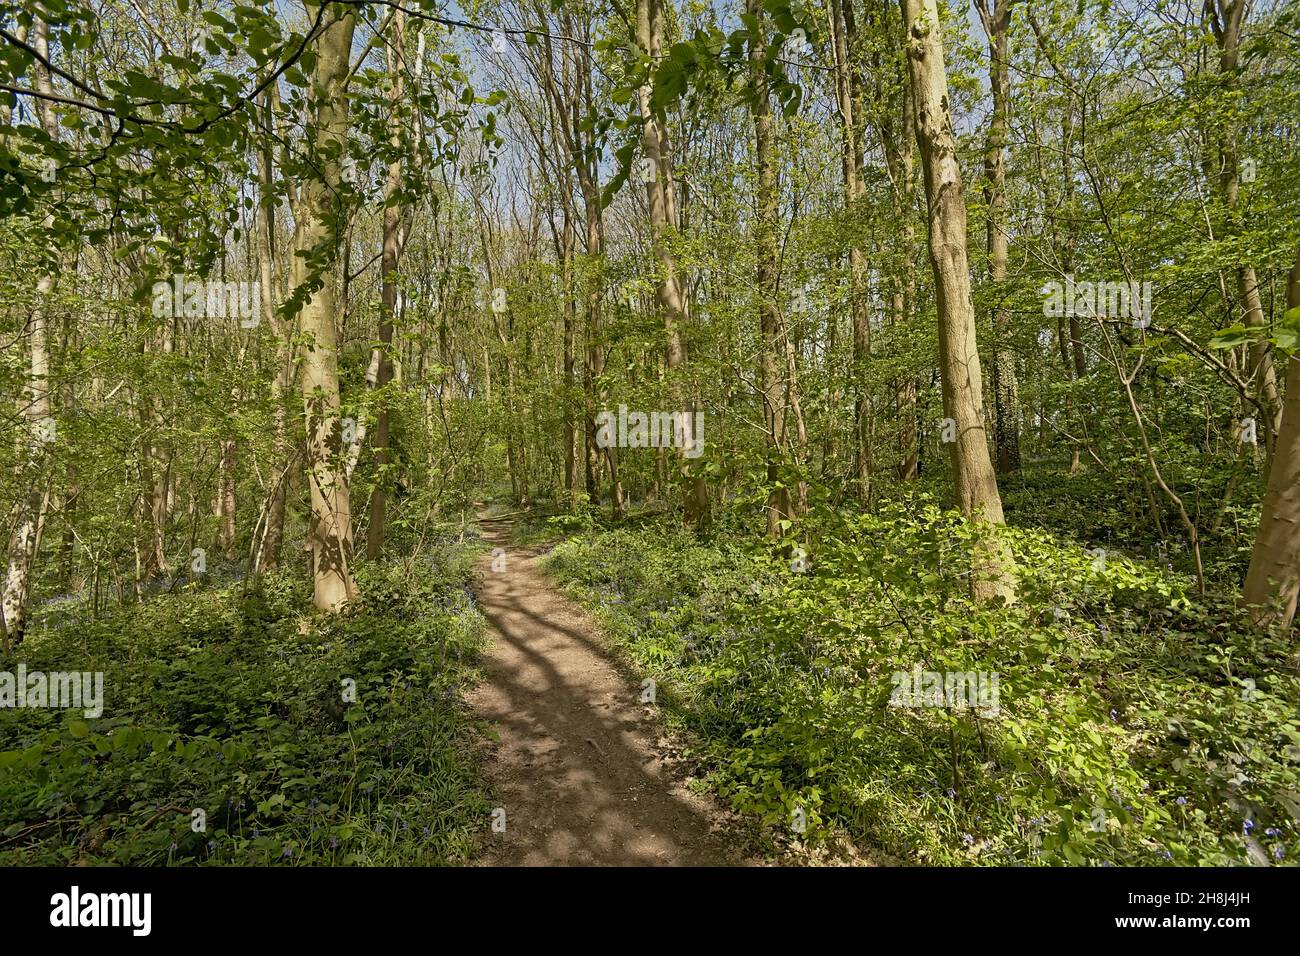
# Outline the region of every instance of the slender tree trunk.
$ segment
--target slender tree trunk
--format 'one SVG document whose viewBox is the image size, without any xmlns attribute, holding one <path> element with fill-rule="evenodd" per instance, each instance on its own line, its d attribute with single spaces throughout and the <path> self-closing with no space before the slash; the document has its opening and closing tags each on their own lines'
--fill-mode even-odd
<svg viewBox="0 0 1300 956">
<path fill-rule="evenodd" d="M 50 296 L 54 290 L 55 276 L 47 273 L 36 282 L 36 301 L 27 326 L 29 365 L 25 419 L 28 431 L 22 479 L 26 487 L 14 510 L 8 553 L 8 565 L 0 607 L 2 611 L 6 644 L 12 648 L 23 641 L 32 586 L 33 569 L 49 499 L 47 483 L 50 447 L 57 437 L 51 410 L 47 332 Z M 36 104 L 43 127 L 52 140 L 58 137 L 57 119 L 47 99 Z M 49 31 L 46 22 L 37 20 L 34 29 L 34 47 L 45 59 L 49 60 Z M 35 80 L 36 88 L 48 97 L 53 91 L 50 69 L 37 65 Z M 48 231 L 54 227 L 51 214 L 44 219 L 44 228 Z"/>
<path fill-rule="evenodd" d="M 586 237 L 591 273 L 588 277 L 587 308 L 587 356 L 590 409 L 587 425 L 588 435 L 588 472 L 594 476 L 595 457 L 599 450 L 595 440 L 595 408 L 598 403 L 603 406 L 607 399 L 606 390 L 599 383 L 605 369 L 605 354 L 599 339 L 602 320 L 603 278 L 603 226 L 600 209 L 600 200 L 593 173 L 583 175 L 583 190 L 586 215 Z M 625 512 L 624 490 L 619 474 L 617 448 L 612 444 L 604 449 L 604 460 L 609 473 L 611 496 L 611 514 L 616 519 L 621 519 Z"/>
<path fill-rule="evenodd" d="M 604 402 L 603 390 L 598 386 L 605 362 L 599 340 L 603 275 L 603 227 L 594 148 L 580 118 L 593 109 L 589 60 L 571 57 L 566 47 L 561 49 L 560 74 L 557 79 L 555 68 L 555 51 L 549 35 L 543 35 L 540 45 L 544 53 L 537 65 L 537 75 L 549 97 L 567 157 L 574 170 L 583 199 L 586 243 L 583 280 L 586 308 L 584 336 L 584 378 L 583 387 L 585 484 L 588 500 L 594 503 L 599 501 L 598 475 L 600 451 L 596 441 L 597 402 Z M 604 458 L 610 471 L 612 510 L 615 517 L 622 517 L 624 510 L 623 491 L 618 475 L 616 448 L 606 448 Z M 578 25 L 566 15 L 561 22 L 567 32 L 578 31 Z"/>
<path fill-rule="evenodd" d="M 604 272 L 605 267 L 604 226 L 597 176 L 598 170 L 593 149 L 585 149 L 578 171 L 585 209 L 587 246 L 591 268 L 587 300 L 587 313 L 589 360 L 594 396 L 603 406 L 607 399 L 606 389 L 599 383 L 605 369 L 605 351 L 600 339 L 602 320 Z M 609 473 L 612 517 L 617 521 L 625 516 L 624 489 L 620 478 L 617 446 L 611 445 L 604 449 L 604 460 Z M 579 75 L 578 91 L 574 105 L 582 104 L 583 111 L 589 113 L 593 110 L 591 77 L 585 68 Z M 595 420 L 593 415 L 589 418 L 588 429 L 592 444 L 595 445 Z"/>
<path fill-rule="evenodd" d="M 1220 132 L 1220 186 L 1227 214 L 1226 238 L 1236 239 L 1243 230 L 1240 202 L 1240 158 L 1235 115 L 1240 84 L 1240 40 L 1248 0 L 1206 0 L 1205 6 L 1219 51 L 1219 63 L 1229 115 L 1223 120 Z M 1251 344 L 1249 351 L 1249 377 L 1261 402 L 1267 410 L 1263 431 L 1266 449 L 1272 454 L 1280 423 L 1281 403 L 1270 343 L 1260 340 Z M 1263 309 L 1255 270 L 1250 264 L 1238 259 L 1234 266 L 1239 303 L 1247 326 L 1260 329 L 1267 324 Z"/>
<path fill-rule="evenodd" d="M 766 507 L 767 535 L 775 539 L 783 534 L 782 522 L 793 518 L 793 507 L 789 488 L 783 483 L 780 466 L 784 455 L 786 405 L 780 370 L 780 317 L 777 299 L 778 263 L 775 135 L 766 69 L 765 31 L 763 27 L 766 17 L 761 0 L 746 0 L 746 11 L 759 23 L 758 35 L 750 37 L 748 47 L 750 109 L 755 131 L 755 154 L 758 216 L 756 224 L 757 288 L 759 299 L 760 351 L 759 361 L 760 381 L 767 437 L 767 482 L 770 489 Z"/>
<path fill-rule="evenodd" d="M 312 513 L 307 546 L 311 556 L 316 607 L 336 611 L 356 596 L 350 568 L 353 546 L 350 494 L 342 455 L 336 302 L 329 280 L 308 262 L 334 262 L 343 214 L 336 201 L 341 185 L 341 160 L 348 136 L 348 104 L 345 87 L 356 17 L 351 6 L 325 15 L 327 25 L 315 43 L 316 59 L 308 101 L 308 131 L 322 172 L 304 184 L 296 218 L 292 275 L 296 295 L 307 294 L 299 316 L 306 343 L 302 360 L 302 390 L 306 423 L 306 471 L 309 479 Z"/>
<path fill-rule="evenodd" d="M 683 407 L 681 382 L 673 373 L 684 368 L 687 358 L 681 331 L 689 320 L 689 305 L 686 285 L 671 245 L 677 227 L 671 157 L 666 119 L 662 111 L 652 107 L 650 86 L 642 86 L 638 92 L 642 122 L 642 148 L 654 174 L 646 183 L 654 255 L 658 274 L 656 299 L 664 319 L 668 377 L 675 410 Z M 707 523 L 709 510 L 708 491 L 702 470 L 692 467 L 684 446 L 678 452 L 678 466 L 682 479 L 686 523 L 700 527 Z M 660 57 L 663 39 L 663 24 L 660 0 L 637 0 L 636 40 L 652 58 Z M 687 411 L 696 411 L 693 402 Z"/>
<path fill-rule="evenodd" d="M 146 547 L 148 574 L 166 574 L 168 570 L 166 555 L 166 531 L 170 516 L 171 468 L 171 450 L 160 447 L 150 439 L 143 443 L 142 454 L 149 478 L 144 487 L 148 509 L 141 527 L 150 537 Z M 142 417 L 150 414 L 152 422 L 162 422 L 168 418 L 161 395 L 141 403 Z M 172 355 L 175 349 L 175 324 L 177 320 L 175 316 L 168 319 L 161 332 L 161 350 L 164 355 Z"/>
<path fill-rule="evenodd" d="M 1006 208 L 1005 156 L 1010 107 L 1009 32 L 1013 0 L 977 0 L 976 4 L 988 39 L 990 62 L 990 83 L 993 103 L 985 150 L 985 194 L 987 206 L 987 249 L 989 260 L 989 276 L 994 292 L 999 298 L 993 317 L 996 345 L 993 367 L 996 465 L 999 472 L 1008 473 L 1020 470 L 1020 413 L 1015 355 L 1002 341 L 1009 331 L 1010 311 L 1003 303 L 1008 267 L 1008 238 Z"/>
<path fill-rule="evenodd" d="M 223 554 L 228 558 L 234 557 L 237 533 L 236 471 L 238 460 L 238 443 L 232 439 L 225 439 L 220 444 L 220 476 L 218 494 L 218 512 L 220 520 L 220 544 Z"/>
<path fill-rule="evenodd" d="M 851 0 L 831 0 L 832 48 L 837 103 L 840 115 L 841 165 L 846 207 L 854 211 L 863 192 L 861 130 L 861 97 L 857 94 L 851 63 L 855 30 Z M 866 283 L 866 261 L 860 244 L 854 240 L 849 248 L 854 408 L 854 478 L 858 500 L 865 505 L 870 499 L 871 456 L 870 431 L 871 408 L 868 390 L 867 371 L 871 348 L 871 332 Z"/>
<path fill-rule="evenodd" d="M 258 152 L 258 171 L 263 201 L 258 219 L 257 238 L 260 307 L 263 319 L 273 331 L 276 343 L 275 369 L 270 388 L 276 469 L 271 476 L 271 484 L 262 510 L 264 515 L 261 541 L 254 556 L 253 567 L 255 574 L 271 570 L 279 565 L 287 500 L 288 478 L 294 453 L 288 425 L 287 397 L 292 385 L 293 350 L 292 337 L 282 326 L 276 313 L 276 208 L 270 200 L 273 158 L 269 145 Z M 265 97 L 261 109 L 268 138 L 273 128 L 274 113 L 270 95 Z"/>
<path fill-rule="evenodd" d="M 565 394 L 563 432 L 564 450 L 564 483 L 571 509 L 576 505 L 578 485 L 574 404 L 577 392 L 574 348 L 577 296 L 575 269 L 576 263 L 576 237 L 569 205 L 565 202 L 562 236 L 562 262 L 564 295 L 563 312 L 563 378 Z"/>
<path fill-rule="evenodd" d="M 939 313 L 942 386 L 945 415 L 955 423 L 955 440 L 951 443 L 954 487 L 960 507 L 971 520 L 984 525 L 1002 525 L 1004 520 L 1001 500 L 988 448 L 982 410 L 982 379 L 971 293 L 967 241 L 967 222 L 963 185 L 949 109 L 949 97 L 937 0 L 901 0 L 915 113 L 917 139 L 922 161 L 929 212 L 929 245 Z M 977 600 L 1015 597 L 1009 554 L 987 535 L 976 553 L 972 576 L 972 593 Z"/>
<path fill-rule="evenodd" d="M 390 161 L 386 180 L 381 259 L 381 316 L 379 326 L 379 362 L 376 386 L 382 393 L 393 377 L 392 346 L 398 295 L 398 267 L 405 240 L 406 208 L 397 198 L 402 184 L 402 161 L 400 157 Z M 387 491 L 390 481 L 387 469 L 390 462 L 390 420 L 387 397 L 380 397 L 372 443 L 376 471 L 375 484 L 371 495 L 367 531 L 367 556 L 375 560 L 382 554 L 386 531 Z M 405 13 L 400 9 L 394 9 L 388 48 L 390 146 L 399 150 L 402 142 L 401 106 L 404 98 L 405 44 Z"/>
<path fill-rule="evenodd" d="M 915 157 L 916 145 L 914 112 L 906 64 L 906 44 L 897 47 L 892 43 L 887 46 L 888 59 L 883 61 L 879 52 L 873 57 L 879 129 L 886 169 L 890 179 L 893 211 L 899 227 L 894 240 L 896 267 L 891 279 L 890 323 L 898 329 L 912 323 L 917 295 L 915 252 Z M 918 426 L 917 388 L 914 375 L 905 374 L 894 382 L 899 477 L 902 482 L 917 479 L 920 465 L 920 430 Z M 869 8 L 878 35 L 897 38 L 899 31 L 890 23 L 889 8 L 883 5 Z M 852 4 L 845 4 L 846 21 L 852 13 Z M 900 95 L 896 95 L 891 83 L 897 83 Z M 896 99 L 901 102 L 901 110 L 894 105 Z"/>
</svg>

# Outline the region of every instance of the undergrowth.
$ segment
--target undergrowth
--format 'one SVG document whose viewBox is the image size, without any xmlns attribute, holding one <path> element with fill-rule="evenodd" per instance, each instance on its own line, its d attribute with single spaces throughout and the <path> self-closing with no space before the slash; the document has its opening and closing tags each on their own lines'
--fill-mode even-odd
<svg viewBox="0 0 1300 956">
<path fill-rule="evenodd" d="M 1100 554 L 1041 530 L 1008 529 L 1020 576 L 1020 600 L 1013 606 L 976 606 L 966 597 L 971 540 L 966 522 L 920 495 L 867 516 L 815 515 L 799 551 L 750 536 L 702 541 L 666 521 L 582 534 L 555 548 L 548 567 L 593 606 L 639 670 L 657 680 L 664 716 L 689 732 L 710 785 L 740 811 L 758 816 L 775 835 L 807 844 L 841 833 L 903 859 L 936 864 L 1284 864 L 1300 853 L 1300 683 L 1291 639 L 1256 635 L 1227 601 L 1196 599 L 1189 578 L 1118 553 Z M 998 714 L 950 706 L 891 707 L 896 673 L 922 671 L 998 674 Z"/>
<path fill-rule="evenodd" d="M 467 586 L 472 555 L 461 545 L 444 542 L 414 560 L 358 566 L 359 606 L 339 616 L 314 614 L 300 572 L 271 574 L 258 587 L 193 585 L 93 621 L 68 614 L 33 633 L 0 671 L 104 671 L 104 714 L 91 719 L 78 710 L 0 709 L 0 865 L 190 864 L 215 865 L 443 864 L 468 859 L 489 812 L 471 746 L 474 733 L 458 692 L 474 678 L 474 663 L 482 639 L 482 620 Z"/>
</svg>

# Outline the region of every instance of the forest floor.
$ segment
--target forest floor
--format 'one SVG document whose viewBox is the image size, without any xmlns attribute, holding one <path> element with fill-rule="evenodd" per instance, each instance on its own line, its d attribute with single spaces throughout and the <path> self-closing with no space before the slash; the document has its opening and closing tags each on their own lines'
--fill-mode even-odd
<svg viewBox="0 0 1300 956">
<path fill-rule="evenodd" d="M 583 610 L 563 596 L 537 566 L 539 550 L 510 545 L 510 522 L 481 517 L 486 542 L 504 550 L 504 567 L 485 556 L 477 600 L 496 634 L 484 657 L 485 680 L 468 695 L 469 703 L 498 736 L 486 768 L 498 804 L 505 812 L 505 830 L 487 832 L 482 862 L 487 865 L 744 865 L 751 862 L 728 833 L 730 814 L 709 797 L 687 789 L 685 764 L 656 718 L 653 704 L 641 703 L 642 689 L 621 671 L 597 627 Z"/>
</svg>

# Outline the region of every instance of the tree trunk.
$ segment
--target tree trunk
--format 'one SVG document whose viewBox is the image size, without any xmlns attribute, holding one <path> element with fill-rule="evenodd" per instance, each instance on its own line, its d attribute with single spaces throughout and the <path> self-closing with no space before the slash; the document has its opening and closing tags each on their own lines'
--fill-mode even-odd
<svg viewBox="0 0 1300 956">
<path fill-rule="evenodd" d="M 657 270 L 657 302 L 663 314 L 670 393 L 676 410 L 683 407 L 681 382 L 673 373 L 684 366 L 687 358 L 681 331 L 690 318 L 686 286 L 671 246 L 671 239 L 677 228 L 671 157 L 665 115 L 652 106 L 650 86 L 639 88 L 639 102 L 642 121 L 642 148 L 654 174 L 646 183 L 653 249 Z M 678 463 L 684 490 L 684 511 L 687 524 L 699 527 L 707 523 L 709 507 L 708 492 L 702 469 L 693 469 L 684 447 L 678 450 Z M 637 0 L 636 40 L 652 59 L 660 57 L 663 39 L 663 24 L 660 0 Z M 696 412 L 693 402 L 687 411 Z"/>
<path fill-rule="evenodd" d="M 238 460 L 238 443 L 232 439 L 225 439 L 220 442 L 220 476 L 218 494 L 218 512 L 220 520 L 220 544 L 223 554 L 228 558 L 234 558 L 237 532 L 236 472 Z"/>
<path fill-rule="evenodd" d="M 605 357 L 599 338 L 602 319 L 603 279 L 603 224 L 601 218 L 599 193 L 595 184 L 594 174 L 589 171 L 582 176 L 586 224 L 586 236 L 590 273 L 588 280 L 587 305 L 587 351 L 589 411 L 587 424 L 588 434 L 588 473 L 594 477 L 595 458 L 597 454 L 595 408 L 597 404 L 604 405 L 607 399 L 606 391 L 599 382 L 604 373 Z M 619 476 L 617 448 L 612 444 L 604 449 L 604 460 L 609 473 L 611 496 L 611 514 L 614 519 L 621 519 L 625 512 L 624 490 Z"/>
<path fill-rule="evenodd" d="M 48 299 L 54 289 L 55 275 L 47 274 L 38 279 L 36 301 L 27 328 L 28 353 L 30 357 L 25 420 L 28 427 L 26 459 L 22 475 L 27 488 L 15 506 L 8 553 L 8 565 L 0 607 L 3 613 L 4 633 L 7 646 L 14 647 L 23 641 L 32 586 L 33 568 L 49 499 L 46 483 L 50 446 L 57 436 L 54 431 L 49 386 L 49 359 L 47 337 Z M 36 103 L 43 127 L 52 140 L 58 136 L 57 118 L 47 99 Z M 34 47 L 47 61 L 49 57 L 48 24 L 39 20 L 34 25 Z M 49 68 L 37 65 L 35 87 L 46 96 L 52 94 L 52 80 Z M 54 227 L 51 214 L 43 221 L 47 232 Z"/>
<path fill-rule="evenodd" d="M 779 356 L 780 315 L 777 299 L 778 262 L 775 136 L 766 69 L 766 41 L 762 27 L 766 18 L 761 0 L 746 0 L 746 12 L 756 19 L 760 28 L 757 35 L 749 37 L 748 50 L 750 107 L 754 124 L 758 215 L 756 225 L 757 290 L 759 298 L 760 352 L 760 381 L 767 437 L 767 482 L 770 490 L 766 507 L 767 535 L 775 539 L 785 533 L 780 524 L 794 517 L 790 489 L 783 483 L 780 469 L 786 432 L 785 407 Z"/>
<path fill-rule="evenodd" d="M 576 319 L 576 238 L 571 212 L 566 201 L 562 234 L 562 262 L 564 295 L 563 312 L 563 379 L 565 394 L 563 433 L 564 449 L 564 484 L 571 510 L 577 503 L 578 480 L 576 446 L 576 430 L 574 404 L 577 389 L 574 348 Z"/>
<path fill-rule="evenodd" d="M 332 263 L 337 257 L 338 227 L 343 215 L 335 200 L 341 187 L 341 161 L 348 135 L 348 104 L 345 87 L 355 20 L 353 8 L 344 7 L 326 16 L 328 25 L 316 41 L 316 59 L 308 105 L 309 129 L 321 173 L 304 184 L 296 218 L 292 273 L 295 295 L 307 295 L 299 313 L 305 344 L 302 365 L 302 388 L 306 425 L 306 469 L 309 480 L 312 514 L 307 544 L 312 563 L 315 606 L 335 612 L 356 596 L 350 568 L 353 538 L 349 489 L 342 455 L 335 299 L 328 277 L 320 274 L 323 262 Z"/>
<path fill-rule="evenodd" d="M 831 0 L 832 46 L 836 93 L 841 129 L 841 164 L 846 206 L 856 214 L 856 206 L 864 190 L 862 175 L 861 116 L 861 97 L 857 95 L 851 67 L 852 43 L 855 32 L 851 0 Z M 871 465 L 870 429 L 871 406 L 868 393 L 867 370 L 871 350 L 870 323 L 866 284 L 866 263 L 860 244 L 854 240 L 849 249 L 854 409 L 854 478 L 858 500 L 865 505 L 869 501 Z"/>
<path fill-rule="evenodd" d="M 257 232 L 260 306 L 263 318 L 274 333 L 276 342 L 275 371 L 270 387 L 276 469 L 262 510 L 264 515 L 261 540 L 253 560 L 254 574 L 272 570 L 279 565 L 287 500 L 288 479 L 294 453 L 289 433 L 286 400 L 292 385 L 294 348 L 292 335 L 282 327 L 276 313 L 276 207 L 268 200 L 272 179 L 272 153 L 269 145 L 258 153 L 258 172 L 263 201 Z M 274 120 L 272 101 L 268 94 L 262 105 L 266 133 L 270 134 Z"/>
<path fill-rule="evenodd" d="M 893 210 L 900 229 L 895 234 L 897 269 L 892 278 L 890 321 L 893 327 L 904 327 L 912 321 L 916 301 L 915 226 L 915 157 L 916 145 L 914 112 L 905 62 L 906 46 L 896 59 L 894 45 L 886 47 L 890 58 L 884 61 L 878 52 L 873 60 L 876 89 L 876 108 L 880 114 L 878 122 L 886 170 L 890 180 Z M 917 479 L 920 465 L 920 431 L 918 427 L 917 388 L 915 378 L 909 373 L 894 382 L 899 461 L 897 471 L 901 481 Z M 875 27 L 881 36 L 896 36 L 897 32 L 889 21 L 888 7 L 871 8 Z M 895 130 L 895 94 L 889 84 L 894 78 L 901 88 L 901 130 Z M 852 4 L 844 7 L 846 19 L 852 14 Z"/>
<path fill-rule="evenodd" d="M 551 102 L 566 154 L 577 178 L 584 204 L 586 254 L 585 279 L 586 318 L 583 404 L 584 416 L 585 483 L 588 499 L 594 503 L 599 500 L 598 477 L 600 450 L 596 441 L 596 407 L 605 397 L 598 381 L 603 373 L 604 357 L 599 341 L 603 275 L 603 228 L 595 151 L 590 132 L 579 119 L 593 110 L 590 59 L 572 57 L 562 51 L 559 81 L 554 70 L 555 54 L 549 34 L 541 37 L 542 56 L 537 66 L 537 74 Z M 624 511 L 623 489 L 619 479 L 616 448 L 605 448 L 604 459 L 610 472 L 612 511 L 615 518 L 622 518 Z M 562 29 L 571 35 L 580 28 L 567 14 L 561 21 Z"/>
<path fill-rule="evenodd" d="M 1287 371 L 1285 398 L 1276 445 L 1269 468 L 1267 488 L 1242 597 L 1242 603 L 1251 608 L 1253 619 L 1263 628 L 1289 628 L 1294 618 L 1300 586 L 1300 358 L 1291 357 Z M 1298 247 L 1295 263 L 1290 273 L 1287 300 L 1288 310 L 1300 309 L 1300 251 Z"/>
<path fill-rule="evenodd" d="M 379 324 L 379 361 L 376 387 L 381 393 L 393 378 L 392 344 L 398 294 L 397 271 L 405 240 L 405 206 L 395 199 L 402 185 L 402 162 L 399 156 L 391 161 L 387 172 L 381 257 L 381 316 Z M 375 560 L 382 554 L 386 530 L 386 509 L 389 480 L 387 469 L 391 459 L 389 444 L 390 421 L 387 396 L 380 396 L 372 447 L 376 471 L 375 484 L 371 495 L 367 531 L 367 556 Z M 389 114 L 388 120 L 390 143 L 395 150 L 401 148 L 402 136 L 400 109 L 404 95 L 405 45 L 405 12 L 395 8 L 388 42 Z"/>
<path fill-rule="evenodd" d="M 936 0 L 901 0 L 915 113 L 916 134 L 923 167 L 929 214 L 929 246 L 939 312 L 942 389 L 945 414 L 955 423 L 955 440 L 951 443 L 954 487 L 959 505 L 971 521 L 991 527 L 1004 523 L 1001 499 L 988 448 L 982 410 L 982 379 L 971 293 L 963 185 L 950 114 L 944 54 Z M 972 578 L 972 594 L 978 601 L 1015 597 L 1009 555 L 990 535 L 976 549 Z"/>
<path fill-rule="evenodd" d="M 989 260 L 989 278 L 998 301 L 993 317 L 996 345 L 993 367 L 996 465 L 999 472 L 1008 473 L 1020 470 L 1020 414 L 1015 355 L 1002 341 L 1008 331 L 1010 311 L 1004 304 L 1008 264 L 1008 237 L 1006 215 L 1005 155 L 1010 109 L 1009 34 L 1012 0 L 977 0 L 976 4 L 988 41 L 990 60 L 990 84 L 993 104 L 985 151 L 985 194 L 987 206 L 987 249 Z"/>
<path fill-rule="evenodd" d="M 1240 161 L 1235 114 L 1240 83 L 1239 70 L 1240 37 L 1247 8 L 1246 0 L 1206 0 L 1206 10 L 1219 51 L 1219 65 L 1226 96 L 1229 100 L 1228 115 L 1223 121 L 1220 133 L 1220 187 L 1227 214 L 1226 239 L 1236 239 L 1242 231 L 1240 204 Z M 1280 423 L 1281 407 L 1276 373 L 1269 342 L 1260 340 L 1251 344 L 1249 351 L 1249 378 L 1268 413 L 1262 430 L 1268 452 L 1272 454 Z M 1266 324 L 1255 269 L 1239 259 L 1234 266 L 1239 301 L 1245 324 L 1253 328 L 1263 328 Z"/>
</svg>

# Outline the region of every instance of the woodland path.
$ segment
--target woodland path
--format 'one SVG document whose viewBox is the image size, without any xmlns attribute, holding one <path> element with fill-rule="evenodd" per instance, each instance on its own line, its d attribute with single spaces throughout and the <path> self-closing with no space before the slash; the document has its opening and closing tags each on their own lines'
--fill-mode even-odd
<svg viewBox="0 0 1300 956">
<path fill-rule="evenodd" d="M 723 830 L 727 814 L 709 798 L 687 790 L 680 761 L 673 758 L 651 705 L 640 703 L 641 688 L 619 672 L 597 626 L 538 569 L 538 551 L 510 546 L 509 522 L 480 517 L 486 541 L 505 550 L 505 570 L 494 571 L 490 554 L 481 563 L 482 580 L 477 589 L 480 607 L 496 633 L 484 659 L 485 680 L 467 696 L 472 707 L 500 735 L 486 766 L 497 804 L 505 810 L 506 832 L 486 832 L 483 865 L 743 865 L 748 861 L 729 845 Z"/>
</svg>

